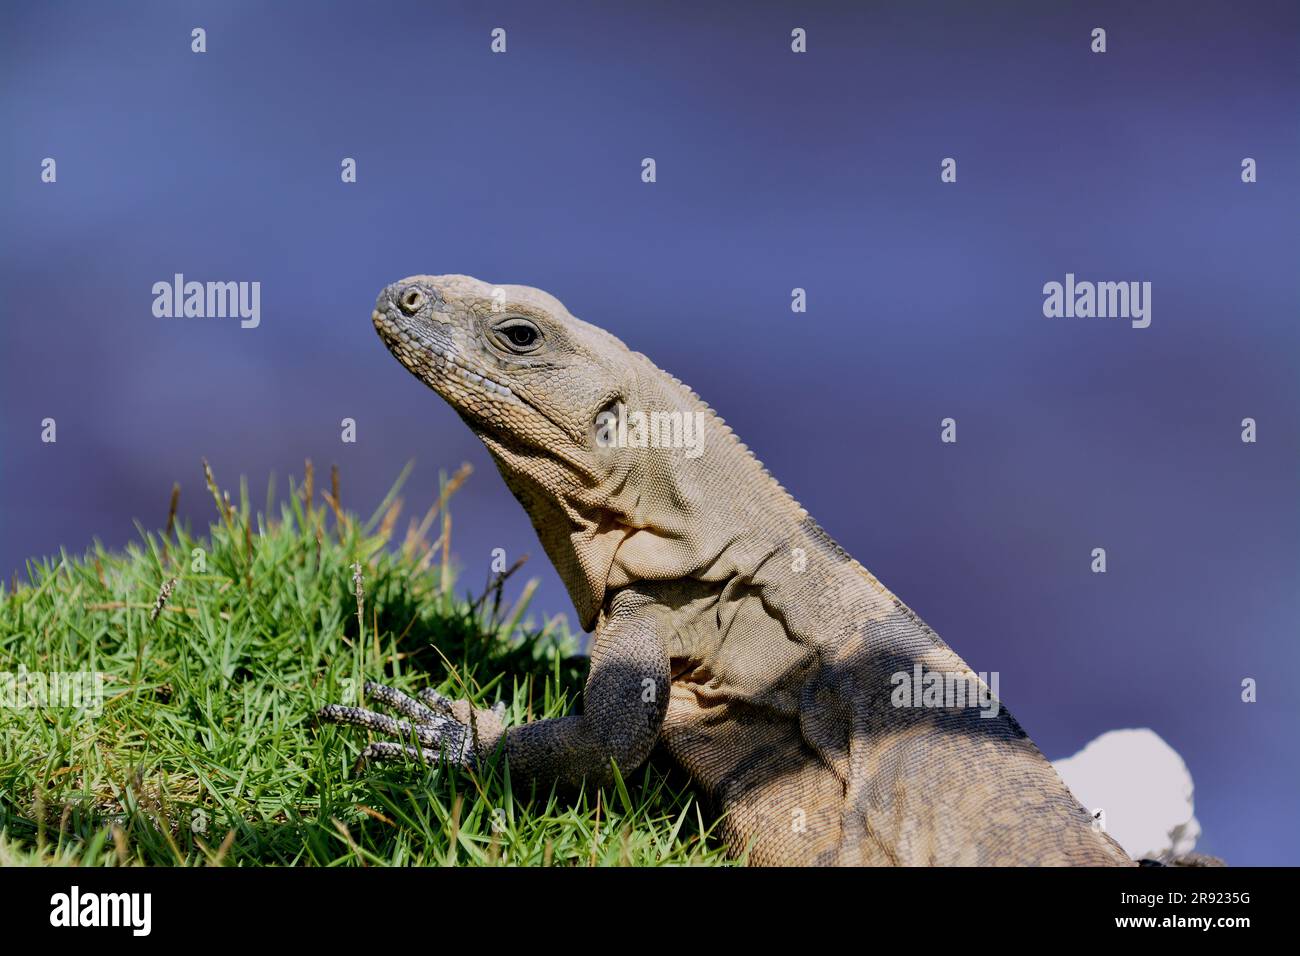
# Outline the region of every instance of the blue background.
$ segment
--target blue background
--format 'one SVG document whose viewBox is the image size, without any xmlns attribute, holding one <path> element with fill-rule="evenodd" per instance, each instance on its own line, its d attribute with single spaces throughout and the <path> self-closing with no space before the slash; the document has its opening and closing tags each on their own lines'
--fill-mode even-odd
<svg viewBox="0 0 1300 956">
<path fill-rule="evenodd" d="M 1195 781 L 1203 849 L 1240 864 L 1300 862 L 1297 662 L 1300 424 L 1297 366 L 1300 7 L 1293 3 L 731 5 L 431 3 L 279 3 L 5 4 L 0 16 L 0 222 L 0 570 L 7 576 L 31 556 L 134 538 L 133 520 L 161 527 L 172 480 L 182 481 L 182 514 L 200 528 L 213 516 L 198 464 L 207 455 L 223 482 L 246 474 L 258 502 L 270 474 L 301 474 L 303 458 L 341 465 L 344 503 L 369 514 L 408 458 L 418 462 L 405 494 L 417 509 L 435 494 L 438 469 L 472 461 L 477 474 L 455 499 L 455 543 L 467 587 L 481 587 L 493 547 L 532 553 L 539 613 L 573 612 L 526 519 L 461 421 L 387 354 L 368 321 L 379 288 L 407 274 L 457 272 L 543 288 L 698 389 L 833 536 L 924 617 L 977 671 L 999 670 L 1003 698 L 1049 757 L 1067 756 L 1106 729 L 1150 725 L 1186 758 Z M 151 285 L 178 272 L 197 280 L 260 280 L 263 324 L 153 318 Z M 1079 279 L 1152 281 L 1152 326 L 1042 316 L 1043 282 Z M 1109 573 L 1089 573 L 1091 548 L 1108 549 Z M 791 27 L 808 29 L 809 53 L 790 53 Z M 957 418 L 959 443 L 940 444 L 939 421 Z M 1109 53 L 1089 52 L 1092 27 L 1108 29 Z M 507 28 L 508 54 L 489 53 L 489 32 Z M 358 420 L 358 444 L 339 443 L 343 417 Z M 1259 703 L 1240 703 L 1240 681 L 1259 680 Z M 359 182 L 340 183 L 342 157 L 357 158 Z M 1239 441 L 1244 416 L 1259 421 L 1258 444 Z M 192 27 L 208 30 L 208 53 L 190 53 Z M 940 183 L 939 162 L 957 158 L 958 183 Z M 1240 183 L 1244 156 L 1258 160 L 1259 183 Z M 808 313 L 790 313 L 794 286 L 808 289 Z M 45 416 L 58 420 L 58 444 L 38 440 Z M 58 160 L 58 184 L 39 182 L 45 156 Z M 658 183 L 639 180 L 645 156 L 658 160 Z"/>
</svg>

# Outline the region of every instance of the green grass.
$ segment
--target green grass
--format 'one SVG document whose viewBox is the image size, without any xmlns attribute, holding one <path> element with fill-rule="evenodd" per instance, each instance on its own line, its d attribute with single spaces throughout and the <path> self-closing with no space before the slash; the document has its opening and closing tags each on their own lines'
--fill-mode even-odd
<svg viewBox="0 0 1300 956">
<path fill-rule="evenodd" d="M 510 723 L 575 712 L 587 666 L 560 616 L 538 628 L 525 615 L 532 581 L 512 608 L 501 608 L 501 576 L 476 599 L 458 593 L 450 551 L 448 499 L 468 470 L 444 481 L 439 501 L 398 536 L 401 480 L 367 522 L 340 509 L 336 492 L 316 492 L 309 463 L 304 482 L 277 505 L 271 490 L 260 514 L 250 506 L 246 485 L 233 503 L 207 472 L 217 518 L 203 538 L 173 524 L 114 554 L 97 545 L 85 555 L 29 564 L 28 582 L 0 592 L 0 746 L 0 864 L 151 865 L 586 865 L 719 864 L 725 862 L 711 820 L 679 773 L 653 763 L 607 789 L 579 793 L 527 792 L 512 784 L 503 759 L 477 773 L 438 765 L 353 766 L 365 733 L 312 721 L 321 704 L 352 701 L 364 680 L 380 680 L 411 692 L 430 683 L 452 697 L 468 697 L 484 707 L 504 698 Z M 45 675 L 70 672 L 102 674 L 102 708 L 36 705 L 17 691 Z M 362 599 L 358 600 L 353 563 L 360 563 Z"/>
</svg>

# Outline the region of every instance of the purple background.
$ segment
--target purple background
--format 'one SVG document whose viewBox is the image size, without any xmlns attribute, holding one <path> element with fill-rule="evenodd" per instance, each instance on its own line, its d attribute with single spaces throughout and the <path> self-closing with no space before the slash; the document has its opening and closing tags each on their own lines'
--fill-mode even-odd
<svg viewBox="0 0 1300 956">
<path fill-rule="evenodd" d="M 340 465 L 345 503 L 369 514 L 407 459 L 418 461 L 405 495 L 419 509 L 435 491 L 437 471 L 470 460 L 478 472 L 455 500 L 455 543 L 468 586 L 481 587 L 492 547 L 533 554 L 538 612 L 572 611 L 524 516 L 461 421 L 387 354 L 368 322 L 379 288 L 407 274 L 453 272 L 542 287 L 697 388 L 835 538 L 934 626 L 976 670 L 1000 670 L 1003 698 L 1049 757 L 1067 756 L 1105 729 L 1150 725 L 1185 757 L 1195 780 L 1203 848 L 1237 864 L 1300 863 L 1297 664 L 1300 410 L 1298 398 L 1300 14 L 1295 3 L 1021 4 L 776 5 L 326 4 L 287 3 L 5 4 L 0 13 L 0 177 L 4 190 L 0 253 L 0 573 L 35 555 L 131 540 L 134 520 L 161 527 L 172 480 L 182 481 L 182 513 L 199 526 L 213 516 L 197 463 L 205 455 L 225 483 L 247 474 L 257 502 L 270 475 L 300 474 L 304 457 Z M 1152 281 L 1153 324 L 1043 318 L 1041 286 L 1070 270 L 1083 279 Z M 262 281 L 262 324 L 153 318 L 151 286 L 178 271 L 193 279 Z M 939 443 L 939 420 L 958 419 L 958 445 Z M 1109 574 L 1089 573 L 1090 549 L 1108 549 Z M 358 419 L 359 444 L 339 443 L 342 417 Z M 808 29 L 809 54 L 788 51 L 794 25 Z M 939 161 L 958 158 L 958 184 L 940 184 Z M 1244 676 L 1260 680 L 1258 704 L 1238 700 Z M 508 29 L 509 53 L 488 52 L 494 26 Z M 1089 52 L 1092 27 L 1108 29 L 1109 53 Z M 339 182 L 342 157 L 358 159 L 359 183 Z M 806 316 L 788 309 L 793 286 L 809 290 Z M 191 27 L 208 29 L 208 53 L 190 53 Z M 1238 440 L 1244 416 L 1259 421 L 1258 445 Z M 38 441 L 43 417 L 58 419 L 58 444 Z M 1259 183 L 1240 183 L 1243 156 L 1259 161 Z M 58 159 L 58 184 L 38 180 L 44 156 Z M 642 157 L 658 160 L 658 184 L 640 183 Z"/>
</svg>

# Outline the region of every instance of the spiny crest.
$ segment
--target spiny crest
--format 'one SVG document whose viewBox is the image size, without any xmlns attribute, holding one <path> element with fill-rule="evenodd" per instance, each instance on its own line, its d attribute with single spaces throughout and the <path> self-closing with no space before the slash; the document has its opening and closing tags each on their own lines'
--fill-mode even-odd
<svg viewBox="0 0 1300 956">
<path fill-rule="evenodd" d="M 808 512 L 775 477 L 768 469 L 739 438 L 720 415 L 692 389 L 675 376 L 664 372 L 667 377 L 707 413 L 713 417 L 721 428 L 721 432 L 732 439 L 738 449 L 757 465 L 761 474 L 775 486 L 778 491 L 793 507 L 802 518 L 808 517 Z"/>
</svg>

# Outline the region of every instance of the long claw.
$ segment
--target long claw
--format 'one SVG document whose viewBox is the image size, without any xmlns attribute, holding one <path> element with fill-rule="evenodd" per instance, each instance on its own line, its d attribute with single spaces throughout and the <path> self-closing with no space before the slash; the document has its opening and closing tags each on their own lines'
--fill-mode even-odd
<svg viewBox="0 0 1300 956">
<path fill-rule="evenodd" d="M 422 745 L 436 747 L 441 743 L 438 728 L 431 725 L 412 724 L 404 720 L 400 720 L 362 708 L 332 704 L 321 708 L 317 714 L 318 718 L 327 722 L 359 726 L 375 732 L 410 740 L 413 735 Z"/>
<path fill-rule="evenodd" d="M 436 764 L 440 756 L 439 752 L 425 748 L 419 748 L 391 742 L 373 742 L 363 749 L 357 760 L 357 768 L 370 761 L 380 762 L 407 759 L 428 764 Z"/>
<path fill-rule="evenodd" d="M 474 761 L 474 749 L 470 742 L 468 728 L 453 719 L 432 714 L 428 722 L 412 723 L 362 708 L 333 704 L 322 707 L 317 713 L 317 718 L 325 722 L 357 726 L 401 740 L 418 743 L 425 753 L 432 753 L 435 760 L 444 747 L 450 760 L 458 764 L 467 765 Z M 395 743 L 373 752 L 381 759 L 388 759 L 397 752 L 391 748 L 403 746 Z M 365 753 L 378 744 L 370 744 Z"/>
<path fill-rule="evenodd" d="M 442 714 L 452 716 L 452 701 L 435 690 L 427 687 L 417 693 L 418 698 L 430 707 Z"/>
<path fill-rule="evenodd" d="M 474 767 L 477 761 L 479 746 L 477 726 L 468 726 L 456 717 L 452 701 L 430 688 L 422 689 L 415 698 L 382 683 L 367 681 L 364 686 L 364 696 L 378 705 L 396 712 L 406 719 L 401 719 L 361 707 L 332 704 L 322 707 L 317 713 L 317 719 L 324 722 L 362 727 L 369 731 L 390 737 L 396 740 L 371 742 L 362 750 L 357 767 L 368 761 L 396 760 L 408 758 L 434 764 L 444 755 L 451 762 L 464 767 Z M 506 712 L 503 700 L 493 707 L 491 712 L 499 721 Z"/>
<path fill-rule="evenodd" d="M 386 706 L 420 723 L 437 723 L 445 718 L 399 690 L 374 682 L 366 682 L 364 686 L 365 696 Z"/>
</svg>

